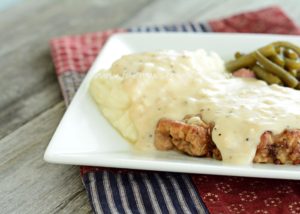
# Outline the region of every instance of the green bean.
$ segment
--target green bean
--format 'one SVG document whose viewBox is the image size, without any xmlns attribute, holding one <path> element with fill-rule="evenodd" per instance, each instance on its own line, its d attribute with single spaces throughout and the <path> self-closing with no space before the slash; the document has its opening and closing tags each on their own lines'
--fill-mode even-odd
<svg viewBox="0 0 300 214">
<path fill-rule="evenodd" d="M 255 56 L 257 60 L 266 70 L 280 78 L 283 83 L 288 86 L 292 88 L 295 88 L 298 84 L 299 83 L 297 79 L 287 72 L 282 68 L 269 60 L 262 54 L 258 51 L 256 51 L 255 54 Z"/>
<path fill-rule="evenodd" d="M 295 60 L 289 59 L 286 58 L 285 61 L 286 64 L 285 65 L 288 70 L 292 70 L 296 69 L 294 70 L 300 69 L 300 62 Z"/>
<path fill-rule="evenodd" d="M 300 71 L 298 69 L 296 76 L 297 79 L 300 80 Z"/>
<path fill-rule="evenodd" d="M 277 54 L 281 54 L 282 50 L 282 48 L 280 47 L 275 47 L 275 50 Z"/>
<path fill-rule="evenodd" d="M 277 76 L 276 76 L 269 72 L 265 70 L 260 66 L 258 65 L 256 65 L 250 69 L 253 71 L 254 71 L 255 75 L 260 79 L 263 80 L 269 84 L 280 84 L 281 86 L 282 82 Z"/>
<path fill-rule="evenodd" d="M 288 70 L 287 72 L 292 75 L 292 76 L 297 77 L 297 75 L 298 71 L 296 70 Z"/>
<path fill-rule="evenodd" d="M 270 60 L 276 64 L 282 67 L 286 66 L 285 65 L 285 63 L 284 59 L 283 59 L 279 56 L 278 55 L 274 55 L 270 57 Z"/>
<path fill-rule="evenodd" d="M 293 60 L 297 60 L 299 56 L 298 57 L 297 53 L 290 49 L 285 49 L 284 51 L 284 55 L 285 57 Z"/>
<path fill-rule="evenodd" d="M 235 55 L 236 60 L 237 59 L 244 55 L 245 54 L 239 53 L 241 52 L 236 52 Z"/>
<path fill-rule="evenodd" d="M 231 72 L 235 71 L 241 68 L 243 68 L 252 67 L 256 62 L 255 52 L 251 52 L 251 53 L 244 55 L 237 59 L 230 61 L 225 64 L 227 70 Z M 272 45 L 268 45 L 261 48 L 259 50 L 264 56 L 269 57 L 276 55 L 276 52 L 273 45 L 271 44 Z"/>
<path fill-rule="evenodd" d="M 271 43 L 276 47 L 274 48 L 279 47 L 285 47 L 283 48 L 294 50 L 292 51 L 296 52 L 297 55 L 300 56 L 300 47 L 297 46 L 289 42 L 283 41 L 279 41 Z"/>
</svg>

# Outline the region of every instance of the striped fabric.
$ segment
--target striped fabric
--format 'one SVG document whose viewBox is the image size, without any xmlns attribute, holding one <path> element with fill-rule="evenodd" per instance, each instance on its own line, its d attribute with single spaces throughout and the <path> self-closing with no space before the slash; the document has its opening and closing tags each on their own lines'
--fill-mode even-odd
<svg viewBox="0 0 300 214">
<path fill-rule="evenodd" d="M 129 32 L 206 32 L 211 31 L 209 25 L 205 23 L 196 23 L 188 22 L 190 23 L 168 25 L 154 26 L 146 26 L 136 27 L 128 29 Z"/>
<path fill-rule="evenodd" d="M 82 179 L 92 206 L 94 213 L 127 213 L 131 214 L 144 213 L 215 213 L 219 214 L 238 213 L 300 213 L 300 181 L 295 181 L 249 178 L 203 175 L 196 175 L 162 172 L 150 172 L 131 170 L 102 168 L 98 167 L 81 166 Z M 131 32 L 205 32 L 209 31 L 218 32 L 241 32 L 264 33 L 300 34 L 300 29 L 285 14 L 280 8 L 271 7 L 262 10 L 241 14 L 221 20 L 216 20 L 205 23 L 187 23 L 183 24 L 141 27 L 126 29 L 117 29 L 81 35 L 68 36 L 52 39 L 50 44 L 57 75 L 66 104 L 68 106 L 90 66 L 107 40 L 112 34 L 124 31 Z"/>
<path fill-rule="evenodd" d="M 129 213 L 133 214 L 138 213 L 162 213 L 175 213 L 189 214 L 198 213 L 209 213 L 205 207 L 194 186 L 190 177 L 186 174 L 154 172 L 120 172 L 102 171 L 104 172 L 90 173 L 86 174 L 83 178 L 85 186 L 88 191 L 92 206 L 95 213 Z"/>
</svg>

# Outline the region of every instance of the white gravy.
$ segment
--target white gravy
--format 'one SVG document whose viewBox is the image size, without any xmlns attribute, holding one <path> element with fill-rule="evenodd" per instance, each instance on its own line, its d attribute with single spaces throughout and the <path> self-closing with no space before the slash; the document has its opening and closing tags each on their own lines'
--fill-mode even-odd
<svg viewBox="0 0 300 214">
<path fill-rule="evenodd" d="M 214 53 L 207 54 L 203 49 L 192 52 L 186 51 L 179 52 L 169 51 L 128 55 L 115 62 L 109 70 L 96 75 L 91 85 L 91 93 L 105 115 L 119 131 L 132 141 L 135 141 L 137 147 L 144 149 L 154 149 L 154 130 L 159 119 L 166 118 L 180 120 L 187 114 L 200 114 L 205 122 L 214 122 L 215 126 L 212 132 L 212 138 L 221 153 L 224 162 L 243 164 L 252 163 L 261 134 L 268 129 L 276 134 L 287 128 L 300 128 L 300 91 L 275 85 L 269 86 L 260 80 L 233 77 L 225 71 L 224 64 L 220 57 Z M 116 97 L 116 90 L 120 91 L 120 100 L 125 102 L 121 107 L 114 108 L 113 102 L 109 101 L 109 97 Z M 98 86 L 103 83 L 107 85 L 114 84 L 109 87 L 115 90 L 106 90 L 104 97 Z M 120 122 L 116 123 L 112 115 L 120 114 L 120 111 L 127 115 Z M 135 133 L 126 135 L 123 123 L 132 125 L 130 130 Z M 106 109 L 111 109 L 111 113 Z"/>
</svg>

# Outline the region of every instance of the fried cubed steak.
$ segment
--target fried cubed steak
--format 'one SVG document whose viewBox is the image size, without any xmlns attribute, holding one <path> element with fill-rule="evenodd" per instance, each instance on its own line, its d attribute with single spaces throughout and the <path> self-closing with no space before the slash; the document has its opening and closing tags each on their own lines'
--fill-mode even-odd
<svg viewBox="0 0 300 214">
<path fill-rule="evenodd" d="M 201 120 L 200 115 L 188 115 L 181 121 L 166 119 L 161 119 L 158 123 L 155 132 L 155 147 L 159 150 L 177 150 L 192 156 L 211 157 L 219 160 L 223 159 L 220 152 L 212 140 L 211 132 L 214 124 L 207 124 Z M 261 136 L 253 162 L 258 163 L 266 163 L 285 164 L 289 163 L 296 164 L 300 164 L 300 130 L 295 129 L 293 130 L 285 130 L 281 133 L 276 135 L 269 131 L 264 132 Z"/>
</svg>

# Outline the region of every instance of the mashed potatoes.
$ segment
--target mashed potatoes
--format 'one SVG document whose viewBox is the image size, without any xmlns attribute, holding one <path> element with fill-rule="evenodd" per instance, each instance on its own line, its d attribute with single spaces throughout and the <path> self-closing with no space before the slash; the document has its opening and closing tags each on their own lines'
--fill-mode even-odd
<svg viewBox="0 0 300 214">
<path fill-rule="evenodd" d="M 195 75 L 205 72 L 210 74 L 208 78 L 218 79 L 226 76 L 222 59 L 215 53 L 208 54 L 203 50 L 198 50 L 193 52 L 185 51 L 180 52 L 172 51 L 165 51 L 150 53 L 135 54 L 124 56 L 113 64 L 109 70 L 100 71 L 91 82 L 90 89 L 91 94 L 99 106 L 103 114 L 120 133 L 131 142 L 136 143 L 139 148 L 154 148 L 153 143 L 153 137 L 156 124 L 160 118 L 165 117 L 176 119 L 182 119 L 186 114 L 199 112 L 199 108 L 195 103 L 189 88 L 196 84 Z"/>
</svg>

